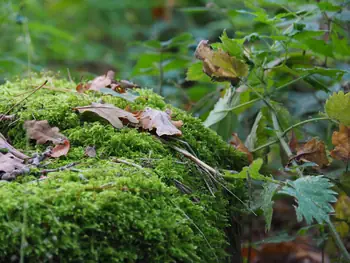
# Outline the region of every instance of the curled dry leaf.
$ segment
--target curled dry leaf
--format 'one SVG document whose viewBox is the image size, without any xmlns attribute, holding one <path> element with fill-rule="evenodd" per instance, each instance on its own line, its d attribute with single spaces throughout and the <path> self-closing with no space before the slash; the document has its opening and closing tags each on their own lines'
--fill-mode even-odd
<svg viewBox="0 0 350 263">
<path fill-rule="evenodd" d="M 70 144 L 69 140 L 65 139 L 62 143 L 58 144 L 52 149 L 50 153 L 50 157 L 57 158 L 61 157 L 62 156 L 66 156 L 70 148 Z"/>
<path fill-rule="evenodd" d="M 119 129 L 123 127 L 123 123 L 122 123 L 121 119 L 127 120 L 130 123 L 134 124 L 134 125 L 139 123 L 138 119 L 131 113 L 129 112 L 114 106 L 115 105 L 109 104 L 93 103 L 89 106 L 85 106 L 73 108 L 81 113 L 87 112 L 91 112 L 106 120 L 116 128 Z"/>
<path fill-rule="evenodd" d="M 335 147 L 331 152 L 331 156 L 335 159 L 347 162 L 350 160 L 350 127 L 348 127 L 342 124 L 340 124 L 339 128 L 339 132 L 335 131 L 332 136 L 332 143 Z"/>
<path fill-rule="evenodd" d="M 59 128 L 50 126 L 47 120 L 35 121 L 37 120 L 32 120 L 28 121 L 25 121 L 24 126 L 27 132 L 27 136 L 31 139 L 37 140 L 37 144 L 44 144 L 48 142 L 49 141 L 53 142 L 55 144 L 59 144 L 63 142 L 66 138 L 63 134 L 59 133 Z"/>
<path fill-rule="evenodd" d="M 230 81 L 233 83 L 237 83 L 241 77 L 245 77 L 248 73 L 248 65 L 234 57 L 232 57 L 227 53 L 221 50 L 213 50 L 208 43 L 208 40 L 202 40 L 198 45 L 195 54 L 196 58 L 200 59 L 203 63 L 203 72 L 209 76 L 213 79 L 217 81 Z"/>
<path fill-rule="evenodd" d="M 238 133 L 232 133 L 232 137 L 229 143 L 234 146 L 237 150 L 242 152 L 246 154 L 247 156 L 248 161 L 251 163 L 253 162 L 253 156 L 252 154 L 244 144 L 239 138 L 237 134 Z"/>
<path fill-rule="evenodd" d="M 312 162 L 318 165 L 319 168 L 323 168 L 329 165 L 329 161 L 327 157 L 325 146 L 324 142 L 313 138 L 313 139 L 309 141 L 300 147 L 299 148 L 296 155 L 297 156 L 292 157 L 289 163 L 293 160 L 297 160 L 298 161 L 300 160 L 304 162 Z"/>
<path fill-rule="evenodd" d="M 172 135 L 181 136 L 182 132 L 178 129 L 183 125 L 183 121 L 171 121 L 171 111 L 168 110 L 164 112 L 164 111 L 157 110 L 147 107 L 146 107 L 144 111 L 140 111 L 134 115 L 139 119 L 140 125 L 142 128 L 150 131 L 155 129 L 158 136 L 168 135 Z"/>
<path fill-rule="evenodd" d="M 135 88 L 139 86 L 129 81 L 125 80 L 116 81 L 115 78 L 115 72 L 111 70 L 109 70 L 106 74 L 97 77 L 91 81 L 85 84 L 81 83 L 78 84 L 76 88 L 77 92 L 82 93 L 88 90 L 101 91 L 102 88 L 108 88 L 119 93 L 125 93 L 126 89 Z"/>
<path fill-rule="evenodd" d="M 16 149 L 6 141 L 5 137 L 0 133 L 0 149 L 7 149 L 8 151 L 9 152 L 15 156 L 21 159 L 26 159 L 30 158 Z"/>
</svg>

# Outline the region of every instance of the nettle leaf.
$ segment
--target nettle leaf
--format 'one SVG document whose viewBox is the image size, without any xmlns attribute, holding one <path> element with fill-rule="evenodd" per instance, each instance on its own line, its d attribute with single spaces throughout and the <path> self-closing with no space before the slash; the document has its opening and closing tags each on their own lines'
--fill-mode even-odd
<svg viewBox="0 0 350 263">
<path fill-rule="evenodd" d="M 341 91 L 337 93 L 333 93 L 333 94 L 327 101 L 325 105 L 325 110 L 328 116 L 333 119 L 337 120 L 341 123 L 347 126 L 350 126 L 350 93 L 345 94 L 343 93 L 345 92 Z"/>
<path fill-rule="evenodd" d="M 232 56 L 234 56 L 240 58 L 242 57 L 243 53 L 242 44 L 243 46 L 244 39 L 238 40 L 234 39 L 230 39 L 227 35 L 226 31 L 225 30 L 220 38 L 220 39 L 222 43 L 218 46 L 227 52 Z"/>
<path fill-rule="evenodd" d="M 274 202 L 272 199 L 276 192 L 279 185 L 274 183 L 265 183 L 263 186 L 263 190 L 260 195 L 261 204 L 261 208 L 263 212 L 265 218 L 266 224 L 266 230 L 268 233 L 269 229 L 270 231 L 273 212 L 273 206 Z"/>
<path fill-rule="evenodd" d="M 298 205 L 295 207 L 297 219 L 300 223 L 304 217 L 307 224 L 311 224 L 314 218 L 318 223 L 321 223 L 329 221 L 329 214 L 335 211 L 334 210 L 333 207 L 329 204 L 337 201 L 337 198 L 335 196 L 337 193 L 332 190 L 333 185 L 328 179 L 321 176 L 305 176 L 294 181 L 286 180 L 287 185 L 277 192 L 281 194 L 286 194 L 295 198 Z"/>
<path fill-rule="evenodd" d="M 265 181 L 266 179 L 267 178 L 263 175 L 259 173 L 259 169 L 260 170 L 263 163 L 263 159 L 259 158 L 255 160 L 248 166 L 244 167 L 240 173 L 234 174 L 230 173 L 227 171 L 225 171 L 225 178 L 228 179 L 247 179 L 248 177 L 248 172 L 250 178 L 256 180 L 260 180 Z"/>
</svg>

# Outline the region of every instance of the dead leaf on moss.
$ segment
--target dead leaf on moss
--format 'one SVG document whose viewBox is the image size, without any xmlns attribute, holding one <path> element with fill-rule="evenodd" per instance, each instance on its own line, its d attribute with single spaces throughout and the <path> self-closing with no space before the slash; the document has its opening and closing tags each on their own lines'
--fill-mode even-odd
<svg viewBox="0 0 350 263">
<path fill-rule="evenodd" d="M 63 142 L 66 138 L 63 134 L 59 133 L 59 128 L 50 126 L 47 120 L 35 121 L 37 120 L 32 120 L 28 121 L 25 121 L 24 126 L 27 132 L 27 136 L 31 139 L 37 140 L 37 144 L 44 144 L 48 142 L 49 141 L 53 142 L 55 144 L 59 144 Z"/>
<path fill-rule="evenodd" d="M 208 40 L 202 40 L 198 45 L 195 52 L 195 57 L 203 61 L 203 72 L 209 76 L 213 79 L 217 81 L 231 81 L 232 83 L 236 83 L 243 77 L 247 76 L 248 72 L 248 66 L 242 61 L 234 57 L 232 57 L 227 53 L 221 50 L 213 50 L 208 43 Z"/>
<path fill-rule="evenodd" d="M 65 139 L 62 143 L 58 144 L 52 149 L 50 153 L 50 157 L 57 158 L 61 157 L 62 156 L 66 156 L 70 148 L 70 144 L 69 140 Z"/>
<path fill-rule="evenodd" d="M 335 131 L 332 136 L 332 143 L 335 147 L 331 152 L 331 156 L 335 159 L 347 162 L 350 160 L 350 127 L 340 124 L 339 128 L 339 132 Z"/>
<path fill-rule="evenodd" d="M 236 149 L 246 154 L 249 162 L 252 163 L 253 159 L 253 155 L 252 154 L 244 144 L 239 138 L 237 134 L 238 133 L 232 133 L 232 137 L 229 143 Z"/>
<path fill-rule="evenodd" d="M 96 155 L 96 151 L 95 146 L 87 146 L 85 149 L 84 155 L 92 158 L 96 157 L 97 153 Z"/>
<path fill-rule="evenodd" d="M 140 87 L 139 86 L 129 81 L 125 80 L 118 80 L 120 81 L 115 80 L 115 72 L 111 70 L 109 70 L 106 74 L 99 76 L 95 78 L 91 81 L 87 83 L 79 83 L 76 88 L 77 92 L 82 93 L 88 90 L 100 91 L 100 92 L 104 93 L 106 92 L 102 92 L 101 89 L 106 88 L 110 89 L 119 93 L 125 93 L 127 89 L 131 89 L 133 88 Z"/>
<path fill-rule="evenodd" d="M 15 156 L 21 159 L 28 159 L 30 158 L 16 149 L 6 141 L 5 137 L 0 133 L 0 149 L 6 149 L 7 151 L 11 153 Z"/>
<path fill-rule="evenodd" d="M 0 153 L 0 176 L 2 180 L 14 180 L 17 175 L 22 174 L 29 171 L 29 168 L 25 165 L 23 160 L 17 157 L 10 152 L 6 153 L 7 154 Z"/>
<path fill-rule="evenodd" d="M 123 126 L 123 122 L 120 120 L 123 119 L 135 125 L 139 123 L 138 119 L 131 113 L 119 108 L 114 106 L 115 105 L 109 104 L 93 103 L 89 106 L 85 106 L 73 108 L 81 113 L 87 112 L 91 112 L 106 120 L 116 128 L 120 130 Z"/>
<path fill-rule="evenodd" d="M 329 161 L 327 157 L 325 146 L 324 142 L 313 138 L 313 139 L 309 141 L 300 147 L 299 148 L 296 155 L 289 161 L 289 163 L 293 160 L 307 162 L 311 162 L 317 164 L 319 168 L 323 168 L 329 165 Z"/>
<path fill-rule="evenodd" d="M 157 136 L 170 135 L 182 136 L 182 132 L 178 129 L 183 125 L 183 121 L 171 121 L 171 111 L 167 110 L 166 112 L 146 107 L 144 111 L 140 111 L 134 115 L 139 119 L 141 127 L 144 129 L 151 131 L 155 128 Z"/>
</svg>

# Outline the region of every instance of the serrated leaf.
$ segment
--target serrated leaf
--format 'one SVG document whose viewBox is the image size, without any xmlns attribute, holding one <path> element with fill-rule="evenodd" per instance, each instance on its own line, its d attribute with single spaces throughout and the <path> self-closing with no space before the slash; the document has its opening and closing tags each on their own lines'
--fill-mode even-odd
<svg viewBox="0 0 350 263">
<path fill-rule="evenodd" d="M 263 190 L 260 195 L 260 199 L 262 200 L 261 210 L 262 208 L 264 216 L 265 217 L 266 225 L 266 229 L 267 233 L 270 230 L 273 212 L 273 207 L 274 201 L 272 201 L 273 196 L 274 196 L 279 185 L 274 183 L 267 183 L 263 185 Z"/>
<path fill-rule="evenodd" d="M 337 198 L 335 196 L 337 193 L 332 190 L 333 185 L 328 179 L 321 176 L 305 176 L 294 181 L 286 180 L 287 185 L 277 192 L 281 194 L 286 194 L 295 198 L 298 205 L 295 207 L 297 219 L 300 223 L 304 217 L 307 224 L 311 224 L 314 219 L 319 223 L 321 223 L 329 221 L 329 214 L 335 211 L 334 210 L 333 207 L 329 204 L 337 201 Z"/>
<path fill-rule="evenodd" d="M 238 57 L 242 57 L 243 52 L 242 47 L 244 40 L 239 41 L 234 39 L 230 39 L 227 35 L 226 31 L 223 31 L 223 33 L 221 37 L 220 38 L 221 42 L 222 42 L 220 46 L 223 50 L 227 52 L 232 56 Z"/>
<path fill-rule="evenodd" d="M 186 80 L 191 81 L 196 81 L 211 82 L 210 78 L 203 72 L 202 62 L 196 62 L 189 66 L 187 73 Z"/>
<path fill-rule="evenodd" d="M 230 179 L 247 179 L 248 177 L 248 172 L 250 178 L 256 180 L 260 180 L 265 181 L 266 179 L 267 178 L 263 175 L 259 173 L 259 171 L 263 163 L 263 159 L 259 158 L 255 160 L 248 166 L 244 167 L 243 168 L 241 172 L 236 174 L 232 174 L 227 172 L 225 172 L 225 178 Z"/>
<path fill-rule="evenodd" d="M 337 120 L 341 123 L 347 126 L 350 126 L 350 93 L 345 94 L 343 93 L 345 92 L 341 91 L 337 93 L 333 93 L 333 94 L 327 101 L 325 105 L 325 110 L 328 116 L 333 119 Z"/>
</svg>

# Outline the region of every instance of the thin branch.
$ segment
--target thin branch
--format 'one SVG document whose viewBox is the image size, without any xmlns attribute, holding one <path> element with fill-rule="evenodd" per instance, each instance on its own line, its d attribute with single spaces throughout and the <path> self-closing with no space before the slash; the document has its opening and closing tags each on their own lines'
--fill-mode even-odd
<svg viewBox="0 0 350 263">
<path fill-rule="evenodd" d="M 121 159 L 115 158 L 117 159 L 113 159 L 114 162 L 122 163 L 127 165 L 135 167 L 141 170 L 147 174 L 149 176 L 151 176 L 151 173 L 150 173 L 143 168 L 142 166 L 132 162 Z"/>
</svg>

